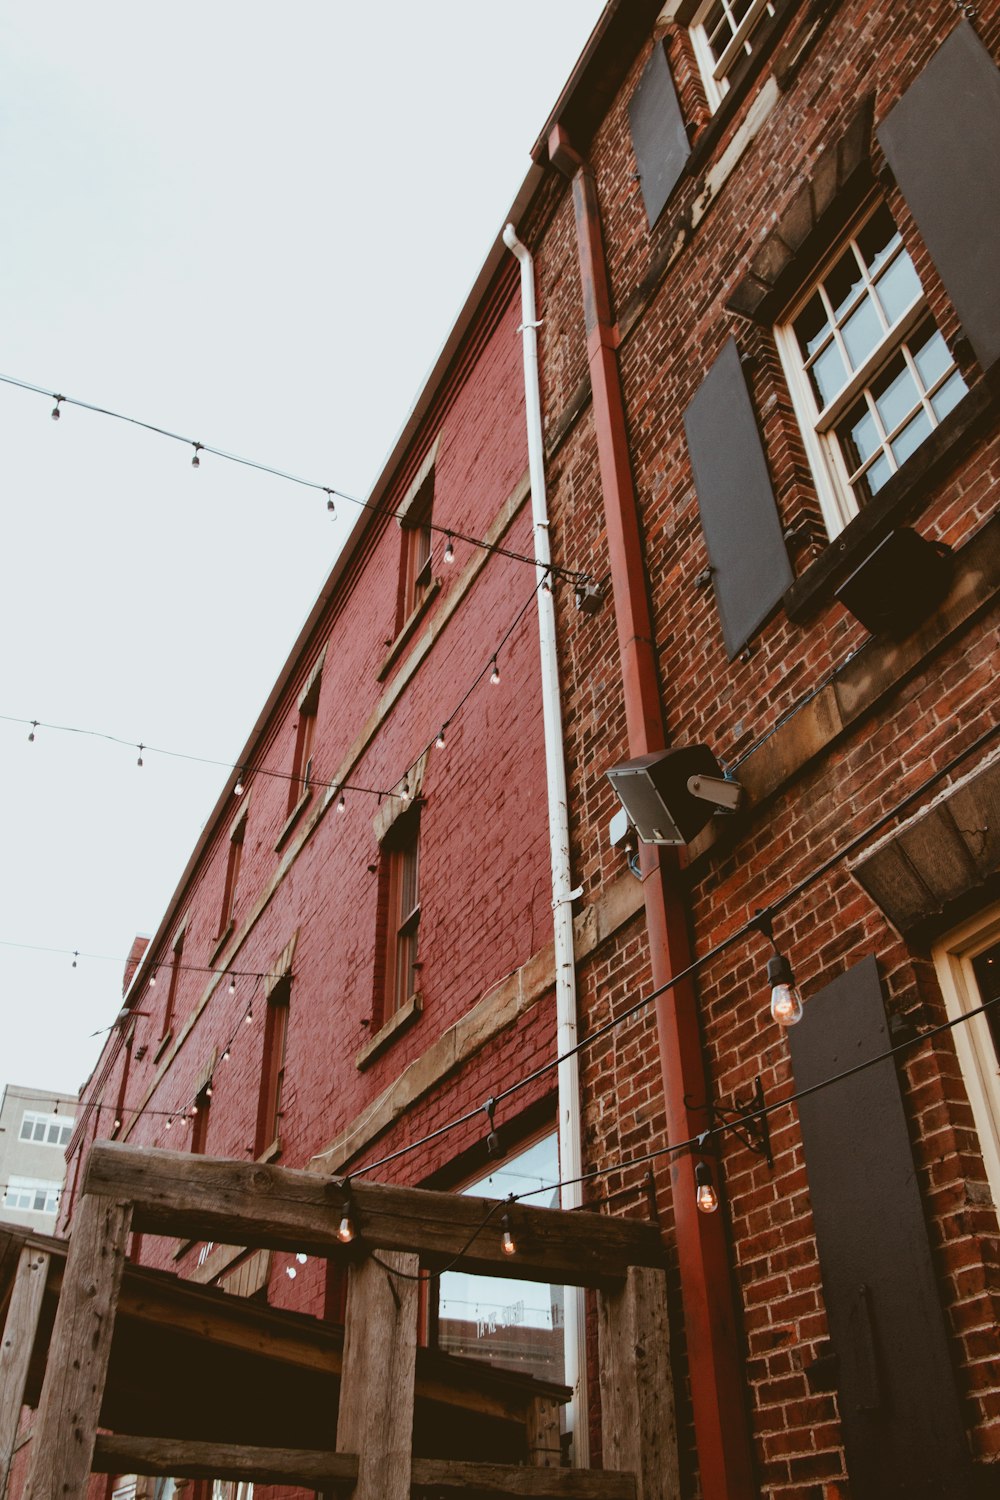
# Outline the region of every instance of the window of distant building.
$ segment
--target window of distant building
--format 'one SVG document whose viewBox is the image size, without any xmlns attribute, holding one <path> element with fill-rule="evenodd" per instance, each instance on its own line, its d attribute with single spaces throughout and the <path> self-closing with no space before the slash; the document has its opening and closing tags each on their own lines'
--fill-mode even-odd
<svg viewBox="0 0 1000 1500">
<path fill-rule="evenodd" d="M 161 1039 L 165 1040 L 171 1034 L 181 973 L 187 918 L 174 936 L 169 976 L 167 980 L 165 1006 L 161 1030 Z"/>
<path fill-rule="evenodd" d="M 967 388 L 952 355 L 930 316 L 917 272 L 888 209 L 881 204 L 869 209 L 836 247 L 775 334 L 830 535 L 836 535 L 881 488 L 965 394 Z"/>
<path fill-rule="evenodd" d="M 10 1210 L 38 1213 L 54 1216 L 58 1210 L 61 1183 L 17 1176 L 11 1176 L 4 1193 L 4 1207 Z"/>
<path fill-rule="evenodd" d="M 1000 1206 L 1000 1002 L 960 1025 L 951 1032 L 963 1073 L 994 1205 Z M 1000 908 L 995 907 L 968 922 L 940 942 L 932 952 L 950 1020 L 1000 999 Z"/>
<path fill-rule="evenodd" d="M 234 915 L 241 862 L 247 824 L 248 807 L 246 803 L 230 829 L 222 905 L 219 924 L 219 934 L 220 938 L 226 935 L 233 921 Z"/>
<path fill-rule="evenodd" d="M 66 1117 L 56 1114 L 45 1114 L 26 1110 L 22 1117 L 19 1135 L 20 1141 L 64 1147 L 68 1144 L 75 1123 L 73 1117 Z"/>
<path fill-rule="evenodd" d="M 314 740 L 321 686 L 322 671 L 326 654 L 325 649 L 314 666 L 298 700 L 298 716 L 291 774 L 289 785 L 287 811 L 289 816 L 308 792 L 312 774 Z"/>
<path fill-rule="evenodd" d="M 290 976 L 286 975 L 274 988 L 268 998 L 265 1017 L 263 1055 L 255 1141 L 255 1156 L 260 1157 L 277 1149 L 280 1131 L 286 1062 L 290 995 L 291 985 Z"/>
<path fill-rule="evenodd" d="M 752 55 L 758 30 L 775 14 L 774 0 L 706 0 L 696 12 L 691 24 L 691 37 L 710 108 L 716 110 L 730 87 L 734 74 L 746 58 Z"/>
</svg>

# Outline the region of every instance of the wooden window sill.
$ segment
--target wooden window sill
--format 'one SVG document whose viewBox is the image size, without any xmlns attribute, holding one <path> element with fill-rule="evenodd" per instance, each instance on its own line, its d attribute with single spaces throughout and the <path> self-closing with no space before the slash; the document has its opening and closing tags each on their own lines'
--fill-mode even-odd
<svg viewBox="0 0 1000 1500">
<path fill-rule="evenodd" d="M 424 618 L 442 586 L 442 579 L 436 578 L 431 582 L 423 599 L 411 612 L 388 649 L 387 654 L 377 672 L 377 680 L 381 682 L 386 678 L 412 638 L 420 621 Z"/>
<path fill-rule="evenodd" d="M 280 852 L 284 847 L 297 824 L 304 810 L 312 799 L 313 793 L 311 788 L 307 786 L 288 816 L 282 828 L 274 845 L 275 852 Z"/>
<path fill-rule="evenodd" d="M 419 1018 L 422 1011 L 422 994 L 416 993 L 409 998 L 380 1028 L 359 1051 L 356 1058 L 356 1066 L 359 1071 L 366 1069 L 392 1042 L 395 1038 Z"/>
</svg>

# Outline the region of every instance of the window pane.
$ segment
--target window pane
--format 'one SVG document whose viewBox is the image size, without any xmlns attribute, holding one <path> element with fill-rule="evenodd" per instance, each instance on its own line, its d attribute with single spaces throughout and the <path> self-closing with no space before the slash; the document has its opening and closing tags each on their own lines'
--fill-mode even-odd
<svg viewBox="0 0 1000 1500">
<path fill-rule="evenodd" d="M 958 403 L 967 392 L 966 384 L 960 373 L 956 370 L 945 382 L 932 399 L 932 407 L 939 422 Z"/>
<path fill-rule="evenodd" d="M 919 394 L 912 373 L 900 354 L 890 364 L 887 369 L 871 387 L 886 433 L 890 432 L 900 425 L 919 402 Z"/>
<path fill-rule="evenodd" d="M 45 1136 L 46 1126 L 44 1119 L 36 1118 L 33 1129 L 33 1141 L 44 1141 Z"/>
<path fill-rule="evenodd" d="M 907 252 L 901 251 L 894 262 L 885 272 L 877 284 L 877 292 L 890 324 L 895 323 L 902 315 L 921 295 L 921 285 Z"/>
<path fill-rule="evenodd" d="M 820 409 L 824 408 L 839 392 L 846 382 L 848 374 L 838 346 L 832 341 L 815 361 L 809 372 Z"/>
<path fill-rule="evenodd" d="M 30 1116 L 25 1116 L 21 1123 L 20 1136 L 20 1140 L 30 1140 L 32 1137 L 32 1122 Z"/>
<path fill-rule="evenodd" d="M 838 428 L 837 435 L 843 447 L 849 472 L 853 472 L 864 464 L 880 446 L 881 438 L 877 424 L 866 402 L 863 398 L 851 408 L 843 424 Z"/>
<path fill-rule="evenodd" d="M 893 472 L 892 466 L 883 452 L 874 462 L 860 479 L 853 486 L 854 493 L 860 505 L 872 498 L 883 486 L 891 476 Z"/>
<path fill-rule="evenodd" d="M 841 258 L 827 276 L 824 283 L 838 321 L 853 301 L 863 282 L 862 274 L 853 250 L 849 249 Z"/>
<path fill-rule="evenodd" d="M 866 296 L 859 306 L 850 316 L 843 325 L 842 332 L 844 340 L 853 369 L 857 370 L 871 354 L 883 337 L 883 329 L 876 310 L 870 298 Z"/>
<path fill-rule="evenodd" d="M 819 295 L 814 295 L 794 323 L 795 332 L 804 358 L 807 359 L 814 354 L 830 334 L 830 325 L 824 305 Z"/>
<path fill-rule="evenodd" d="M 902 464 L 928 436 L 931 430 L 930 419 L 922 406 L 909 424 L 905 427 L 892 444 L 893 455 L 898 465 Z"/>
<path fill-rule="evenodd" d="M 857 237 L 858 246 L 865 264 L 874 278 L 881 266 L 885 264 L 900 240 L 900 236 L 888 210 L 882 204 L 859 231 Z"/>
<path fill-rule="evenodd" d="M 58 1144 L 60 1139 L 61 1129 L 57 1121 L 51 1121 L 48 1126 L 48 1130 L 47 1139 L 49 1143 Z"/>
<path fill-rule="evenodd" d="M 941 334 L 934 328 L 923 330 L 923 335 L 916 335 L 910 342 L 910 347 L 925 390 L 929 390 L 944 374 L 952 363 L 951 354 Z"/>
</svg>

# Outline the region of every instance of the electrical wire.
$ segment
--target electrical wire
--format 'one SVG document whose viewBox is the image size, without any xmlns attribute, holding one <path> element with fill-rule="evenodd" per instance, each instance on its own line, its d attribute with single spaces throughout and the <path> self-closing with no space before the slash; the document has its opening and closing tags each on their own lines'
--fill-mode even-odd
<svg viewBox="0 0 1000 1500">
<path fill-rule="evenodd" d="M 206 454 L 327 495 L 332 503 L 333 496 L 358 507 L 402 521 L 407 518 L 401 513 L 387 510 L 374 502 L 363 500 L 336 487 L 302 477 L 285 470 L 217 448 L 189 438 L 157 424 L 145 421 L 93 403 L 61 394 L 12 376 L 0 374 L 0 383 L 47 397 L 56 402 L 55 411 L 62 405 L 74 407 L 124 422 L 194 449 L 194 458 L 200 461 L 200 454 Z M 550 564 L 464 533 L 453 527 L 425 521 L 425 528 L 442 536 L 459 540 L 477 549 L 535 567 L 547 568 L 550 573 L 574 584 L 590 582 L 590 575 L 584 572 Z"/>
</svg>

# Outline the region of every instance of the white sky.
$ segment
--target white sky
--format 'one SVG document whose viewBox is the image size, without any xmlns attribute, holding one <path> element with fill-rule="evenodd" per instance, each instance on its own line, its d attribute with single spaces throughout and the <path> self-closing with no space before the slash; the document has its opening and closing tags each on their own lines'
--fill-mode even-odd
<svg viewBox="0 0 1000 1500">
<path fill-rule="evenodd" d="M 529 166 L 528 151 L 602 8 L 599 0 L 410 0 L 238 0 L 177 0 L 159 7 L 130 0 L 6 0 L 0 25 L 0 371 L 363 496 L 367 493 Z M 0 386 L 0 714 L 47 720 L 228 761 L 236 758 L 328 570 L 350 518 L 330 523 L 323 496 L 207 457 L 194 473 L 188 449 L 132 427 L 67 406 L 56 425 L 47 398 Z M 154 932 L 226 772 L 154 755 L 83 737 L 0 724 L 0 1081 L 76 1092 L 101 1049 L 89 1033 L 110 1023 L 119 1009 L 122 963 L 136 931 Z M 29 952 L 8 943 L 112 955 L 116 962 Z"/>
</svg>

